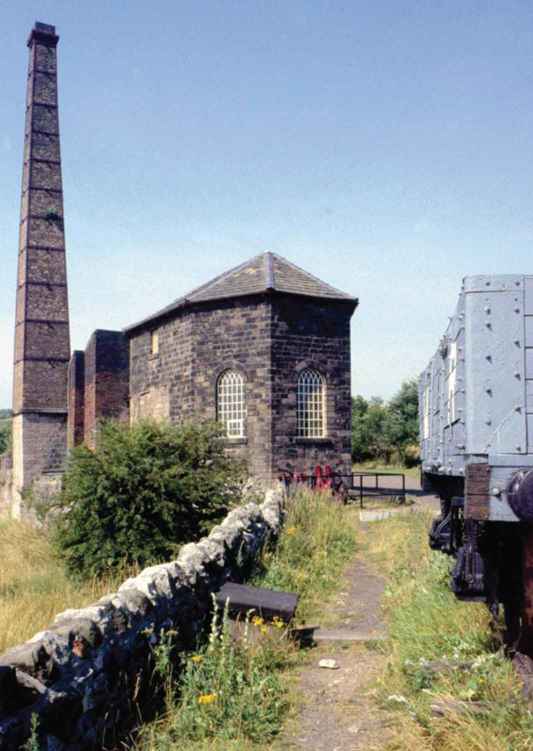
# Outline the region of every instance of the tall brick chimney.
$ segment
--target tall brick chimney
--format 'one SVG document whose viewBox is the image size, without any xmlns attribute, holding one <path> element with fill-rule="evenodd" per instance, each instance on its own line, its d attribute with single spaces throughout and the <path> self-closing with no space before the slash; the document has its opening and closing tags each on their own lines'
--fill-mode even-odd
<svg viewBox="0 0 533 751">
<path fill-rule="evenodd" d="M 62 469 L 66 453 L 67 397 L 67 377 L 70 348 L 68 307 L 57 95 L 57 62 L 56 49 L 59 38 L 53 26 L 36 22 L 28 40 L 29 60 L 27 91 L 16 311 L 13 401 L 13 454 L 14 516 L 21 513 L 21 493 L 32 485 L 34 480 L 47 475 L 50 479 Z"/>
</svg>

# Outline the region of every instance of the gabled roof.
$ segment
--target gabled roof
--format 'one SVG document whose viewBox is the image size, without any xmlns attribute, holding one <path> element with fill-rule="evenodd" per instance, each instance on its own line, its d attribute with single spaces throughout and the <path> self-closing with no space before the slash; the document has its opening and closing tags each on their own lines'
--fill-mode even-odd
<svg viewBox="0 0 533 751">
<path fill-rule="evenodd" d="M 125 329 L 127 333 L 176 310 L 193 304 L 270 292 L 277 292 L 333 300 L 347 301 L 357 305 L 357 299 L 350 296 L 318 279 L 285 259 L 271 252 L 265 252 L 234 268 L 218 276 L 145 319 Z"/>
</svg>

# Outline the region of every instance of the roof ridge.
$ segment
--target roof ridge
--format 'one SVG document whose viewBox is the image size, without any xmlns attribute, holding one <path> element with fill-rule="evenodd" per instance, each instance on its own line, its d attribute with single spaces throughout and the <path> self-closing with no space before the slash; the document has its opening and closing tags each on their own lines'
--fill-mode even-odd
<svg viewBox="0 0 533 751">
<path fill-rule="evenodd" d="M 220 274 L 201 285 L 195 288 L 184 295 L 176 299 L 162 310 L 172 307 L 181 301 L 187 301 L 195 295 L 213 285 L 218 283 L 228 276 L 233 274 L 249 264 L 253 261 L 261 257 L 264 254 L 259 254 Z"/>
<path fill-rule="evenodd" d="M 330 285 L 279 255 L 270 251 L 264 251 L 228 270 L 194 289 L 148 317 L 126 328 L 125 331 L 131 331 L 179 308 L 197 303 L 249 295 L 275 292 L 300 295 L 319 298 L 349 301 L 357 305 L 357 299 Z M 253 272 L 251 277 L 246 274 L 247 270 Z"/>
<path fill-rule="evenodd" d="M 273 253 L 271 255 L 275 258 L 285 263 L 292 268 L 302 273 L 306 276 L 312 279 L 320 285 L 326 287 L 340 295 L 344 298 L 350 298 L 351 296 L 339 289 L 320 279 L 307 271 L 281 256 L 277 254 Z"/>
</svg>

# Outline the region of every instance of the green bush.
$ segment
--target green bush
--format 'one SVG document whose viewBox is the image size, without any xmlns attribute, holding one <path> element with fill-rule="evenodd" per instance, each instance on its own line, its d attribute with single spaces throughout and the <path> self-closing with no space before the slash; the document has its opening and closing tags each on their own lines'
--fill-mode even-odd
<svg viewBox="0 0 533 751">
<path fill-rule="evenodd" d="M 11 414 L 9 410 L 0 410 L 0 455 L 6 453 L 11 447 Z"/>
<path fill-rule="evenodd" d="M 70 573 L 77 575 L 96 575 L 121 567 L 138 564 L 142 566 L 170 558 L 182 543 L 196 540 L 226 513 L 242 485 L 243 474 L 242 467 L 225 455 L 219 427 L 213 424 L 176 426 L 142 422 L 131 428 L 115 422 L 108 422 L 101 425 L 97 450 L 92 451 L 84 447 L 75 448 L 70 456 L 58 505 L 60 513 L 56 514 L 55 544 Z"/>
</svg>

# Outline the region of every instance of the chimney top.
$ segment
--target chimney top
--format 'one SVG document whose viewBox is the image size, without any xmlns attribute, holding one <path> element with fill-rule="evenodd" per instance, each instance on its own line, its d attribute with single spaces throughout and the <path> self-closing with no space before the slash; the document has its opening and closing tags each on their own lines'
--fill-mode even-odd
<svg viewBox="0 0 533 751">
<path fill-rule="evenodd" d="M 60 38 L 56 33 L 55 26 L 39 22 L 35 22 L 34 27 L 30 33 L 27 44 L 30 48 L 35 40 L 42 44 L 55 47 Z"/>
</svg>

